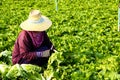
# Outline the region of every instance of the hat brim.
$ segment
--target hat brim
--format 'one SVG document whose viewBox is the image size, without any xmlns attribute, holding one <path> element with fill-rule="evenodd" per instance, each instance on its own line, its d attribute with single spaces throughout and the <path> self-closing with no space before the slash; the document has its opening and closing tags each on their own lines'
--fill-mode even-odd
<svg viewBox="0 0 120 80">
<path fill-rule="evenodd" d="M 41 17 L 43 20 L 43 22 L 41 23 L 33 23 L 29 21 L 29 19 L 26 20 L 20 24 L 20 26 L 23 30 L 32 31 L 44 31 L 48 29 L 52 24 L 51 20 L 50 20 L 46 17 L 42 15 Z"/>
</svg>

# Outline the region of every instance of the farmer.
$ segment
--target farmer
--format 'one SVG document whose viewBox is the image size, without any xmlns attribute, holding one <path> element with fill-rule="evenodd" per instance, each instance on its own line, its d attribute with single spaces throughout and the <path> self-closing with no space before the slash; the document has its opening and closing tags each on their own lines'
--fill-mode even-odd
<svg viewBox="0 0 120 80">
<path fill-rule="evenodd" d="M 51 53 L 55 52 L 52 50 L 54 49 L 53 45 L 49 39 L 49 38 L 46 32 L 44 31 L 47 30 L 52 24 L 52 22 L 46 17 L 42 15 L 41 14 L 39 10 L 32 10 L 29 14 L 29 15 L 28 19 L 21 23 L 20 26 L 23 30 L 19 33 L 18 38 L 16 40 L 12 54 L 12 63 L 15 64 L 32 64 L 36 65 L 41 66 L 47 63 L 48 60 L 51 54 Z"/>
</svg>

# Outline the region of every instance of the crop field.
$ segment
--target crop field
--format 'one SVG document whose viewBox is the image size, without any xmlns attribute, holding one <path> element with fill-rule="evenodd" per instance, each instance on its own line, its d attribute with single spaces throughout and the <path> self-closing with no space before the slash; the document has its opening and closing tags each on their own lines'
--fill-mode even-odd
<svg viewBox="0 0 120 80">
<path fill-rule="evenodd" d="M 57 0 L 58 2 L 58 10 L 56 10 L 56 5 L 55 0 L 0 0 L 0 80 L 55 80 L 120 80 L 120 33 L 117 29 L 118 25 L 118 5 L 119 1 L 117 0 Z M 53 24 L 52 24 L 51 28 L 46 31 L 50 39 L 54 45 L 58 52 L 54 53 L 50 58 L 46 67 L 39 67 L 34 65 L 26 64 L 18 65 L 20 64 L 12 65 L 11 60 L 11 54 L 13 47 L 15 41 L 21 29 L 19 26 L 21 22 L 27 19 L 29 12 L 33 9 L 37 9 L 41 11 L 43 15 L 47 16 L 48 17 L 52 20 Z"/>
</svg>

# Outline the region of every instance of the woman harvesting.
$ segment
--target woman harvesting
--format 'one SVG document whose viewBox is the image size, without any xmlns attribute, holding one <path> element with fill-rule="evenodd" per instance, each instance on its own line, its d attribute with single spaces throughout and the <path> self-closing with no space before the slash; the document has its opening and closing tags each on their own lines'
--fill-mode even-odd
<svg viewBox="0 0 120 80">
<path fill-rule="evenodd" d="M 47 63 L 48 59 L 49 59 L 50 53 L 52 53 L 54 48 L 53 45 L 49 39 L 49 38 L 46 32 L 44 31 L 47 30 L 52 24 L 52 22 L 46 17 L 42 15 L 41 14 L 39 10 L 32 10 L 29 14 L 29 15 L 28 19 L 21 23 L 20 26 L 23 30 L 19 33 L 18 38 L 16 40 L 12 54 L 12 60 L 13 64 L 33 64 L 41 66 Z"/>
</svg>

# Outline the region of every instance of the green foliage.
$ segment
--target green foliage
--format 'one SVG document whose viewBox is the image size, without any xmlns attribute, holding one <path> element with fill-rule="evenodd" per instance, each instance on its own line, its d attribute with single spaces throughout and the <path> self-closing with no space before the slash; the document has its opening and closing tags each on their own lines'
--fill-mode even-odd
<svg viewBox="0 0 120 80">
<path fill-rule="evenodd" d="M 34 74 L 36 72 L 40 73 L 39 72 L 41 71 L 41 67 L 29 64 L 25 65 L 27 64 L 21 64 L 22 67 L 26 72 Z"/>
<path fill-rule="evenodd" d="M 37 0 L 33 1 L 15 0 L 4 0 L 0 1 L 0 11 L 1 9 L 0 16 L 0 53 L 0 63 L 3 64 L 5 63 L 8 64 L 8 68 L 6 67 L 5 69 L 9 68 L 8 73 L 5 70 L 5 75 L 7 73 L 8 78 L 12 77 L 14 79 L 22 78 L 28 75 L 32 77 L 30 78 L 34 80 L 39 80 L 38 78 L 42 79 L 61 80 L 119 80 L 120 78 L 120 66 L 119 68 L 120 62 L 120 34 L 117 30 L 118 10 L 117 5 L 118 7 L 118 0 L 57 0 L 58 2 L 57 6 L 59 7 L 58 11 L 55 10 L 56 6 L 54 2 L 56 1 L 54 0 Z M 37 72 L 37 70 L 33 68 L 31 68 L 28 72 L 28 70 L 30 65 L 15 65 L 11 65 L 11 53 L 15 40 L 16 39 L 18 34 L 21 30 L 19 27 L 20 23 L 24 20 L 27 19 L 29 12 L 33 9 L 39 9 L 42 13 L 42 14 L 47 16 L 51 19 L 53 23 L 51 28 L 47 30 L 49 36 L 51 40 L 55 46 L 58 51 L 59 52 L 57 52 L 51 56 L 48 62 L 47 69 L 44 70 L 43 74 L 37 74 L 42 72 Z M 16 78 L 15 76 L 10 76 L 10 74 L 12 75 L 12 71 L 13 67 L 16 67 L 15 71 L 21 71 L 19 72 L 14 72 L 13 70 L 13 74 L 16 73 Z M 10 52 L 6 52 L 5 50 L 6 50 L 10 51 Z M 35 70 L 31 72 L 31 69 Z M 4 53 L 1 51 L 5 51 Z M 0 77 L 3 78 L 4 76 Z M 29 77 L 24 78 L 25 79 Z M 28 66 L 27 68 L 25 67 Z M 22 75 L 25 74 L 24 76 Z"/>
<path fill-rule="evenodd" d="M 57 80 L 61 78 L 60 75 L 61 77 L 61 73 L 59 73 L 60 69 L 59 71 L 60 64 L 64 59 L 61 52 L 55 52 L 57 53 L 53 53 L 51 57 L 49 59 L 47 68 L 44 72 L 44 75 L 47 80 L 50 80 L 54 78 Z"/>
<path fill-rule="evenodd" d="M 21 77 L 25 78 L 26 77 L 25 72 L 24 72 L 19 64 L 15 64 L 17 65 L 12 66 L 6 75 L 9 79 L 14 79 L 15 80 L 19 77 Z"/>
<path fill-rule="evenodd" d="M 42 80 L 42 74 L 40 74 L 41 68 L 37 66 L 29 64 L 21 64 L 23 65 L 15 64 L 17 65 L 13 65 L 10 69 L 6 75 L 8 79 L 19 80 L 23 79 L 32 80 L 30 79 L 35 80 Z M 44 79 L 44 78 L 43 77 L 43 79 Z"/>
<path fill-rule="evenodd" d="M 6 80 L 6 75 L 9 69 L 9 66 L 5 64 L 0 64 L 0 79 Z"/>
<path fill-rule="evenodd" d="M 13 64 L 12 63 L 11 58 L 12 60 L 11 51 L 8 51 L 6 50 L 0 53 L 0 63 L 5 63 L 9 65 Z"/>
</svg>

